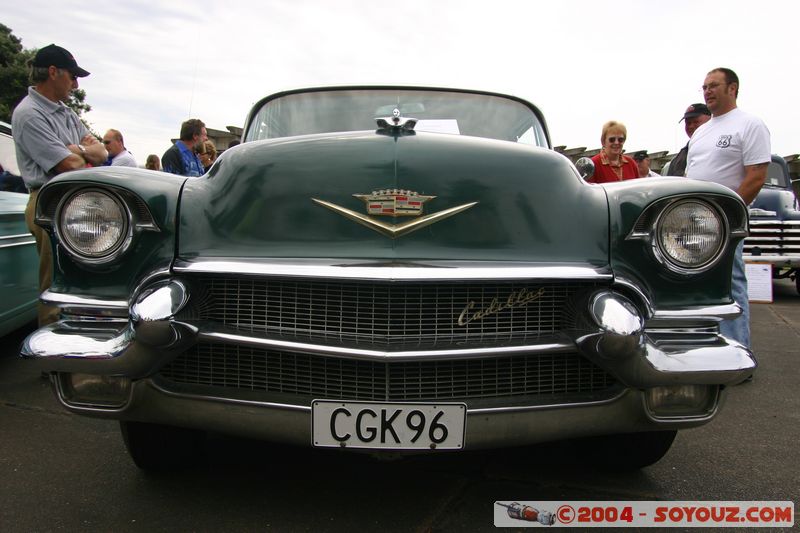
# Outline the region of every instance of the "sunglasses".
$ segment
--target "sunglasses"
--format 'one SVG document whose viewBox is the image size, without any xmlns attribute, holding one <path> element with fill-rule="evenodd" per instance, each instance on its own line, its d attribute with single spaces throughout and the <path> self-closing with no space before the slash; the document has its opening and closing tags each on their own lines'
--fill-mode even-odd
<svg viewBox="0 0 800 533">
<path fill-rule="evenodd" d="M 111 143 L 113 141 L 109 140 L 104 140 L 101 142 L 105 145 L 107 145 Z"/>
<path fill-rule="evenodd" d="M 607 137 L 607 140 L 611 143 L 617 143 L 615 142 L 624 143 L 625 141 L 625 137 L 619 136 L 621 137 Z"/>
</svg>

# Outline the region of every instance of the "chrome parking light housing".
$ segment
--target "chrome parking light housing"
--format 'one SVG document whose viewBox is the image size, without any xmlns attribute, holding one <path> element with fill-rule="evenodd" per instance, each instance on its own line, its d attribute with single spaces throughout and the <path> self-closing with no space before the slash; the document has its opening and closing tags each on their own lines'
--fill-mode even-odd
<svg viewBox="0 0 800 533">
<path fill-rule="evenodd" d="M 681 418 L 699 418 L 710 417 L 716 411 L 719 401 L 719 387 L 714 385 L 673 385 L 649 388 L 645 392 L 645 402 L 648 413 L 654 420 L 665 420 Z"/>
<path fill-rule="evenodd" d="M 55 378 L 59 398 L 68 405 L 101 408 L 119 408 L 127 403 L 131 392 L 131 382 L 130 378 L 80 373 L 58 373 Z"/>
</svg>

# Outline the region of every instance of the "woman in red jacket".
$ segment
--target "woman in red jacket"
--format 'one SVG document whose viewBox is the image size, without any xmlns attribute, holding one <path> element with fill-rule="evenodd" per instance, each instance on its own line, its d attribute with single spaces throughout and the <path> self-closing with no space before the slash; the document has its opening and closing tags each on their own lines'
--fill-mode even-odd
<svg viewBox="0 0 800 533">
<path fill-rule="evenodd" d="M 623 123 L 615 121 L 608 121 L 602 128 L 601 138 L 602 150 L 592 158 L 595 166 L 595 171 L 593 176 L 586 181 L 592 183 L 605 183 L 639 178 L 638 165 L 633 159 L 622 154 L 623 148 L 627 135 L 627 130 Z"/>
</svg>

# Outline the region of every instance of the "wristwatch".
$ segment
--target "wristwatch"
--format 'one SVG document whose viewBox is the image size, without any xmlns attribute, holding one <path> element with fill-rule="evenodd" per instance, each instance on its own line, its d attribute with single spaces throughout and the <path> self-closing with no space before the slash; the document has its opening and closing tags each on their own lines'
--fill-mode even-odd
<svg viewBox="0 0 800 533">
<path fill-rule="evenodd" d="M 77 146 L 81 152 L 82 155 L 85 155 L 86 153 L 86 149 L 82 144 L 78 144 Z"/>
</svg>

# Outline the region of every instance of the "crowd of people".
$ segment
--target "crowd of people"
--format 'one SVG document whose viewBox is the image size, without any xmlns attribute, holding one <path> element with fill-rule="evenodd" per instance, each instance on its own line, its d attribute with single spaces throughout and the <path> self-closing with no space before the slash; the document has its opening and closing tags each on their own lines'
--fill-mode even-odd
<svg viewBox="0 0 800 533">
<path fill-rule="evenodd" d="M 727 68 L 716 68 L 707 73 L 702 88 L 705 103 L 693 103 L 685 111 L 682 119 L 689 141 L 670 163 L 667 174 L 718 183 L 736 191 L 747 206 L 754 200 L 766 180 L 771 154 L 770 132 L 762 120 L 739 109 L 737 104 L 740 82 L 735 72 Z M 591 183 L 604 183 L 657 176 L 650 168 L 650 162 L 646 151 L 636 152 L 630 157 L 622 152 L 627 136 L 627 129 L 621 122 L 609 121 L 602 127 L 600 152 L 592 158 L 595 166 L 595 174 L 587 180 Z M 743 250 L 744 242 L 740 241 L 736 250 L 733 267 L 731 287 L 733 300 L 742 308 L 742 314 L 737 319 L 725 321 L 720 325 L 720 333 L 750 348 L 749 307 Z"/>
<path fill-rule="evenodd" d="M 136 166 L 135 158 L 125 147 L 122 132 L 110 128 L 100 142 L 91 134 L 72 110 L 64 104 L 71 92 L 78 88 L 78 79 L 89 75 L 66 49 L 52 44 L 39 50 L 32 61 L 31 82 L 28 94 L 13 111 L 12 129 L 16 142 L 18 163 L 25 185 L 31 194 L 25 214 L 29 229 L 35 236 L 40 258 L 40 291 L 47 290 L 52 276 L 52 255 L 47 233 L 34 223 L 33 218 L 39 188 L 56 175 L 88 166 L 111 165 Z M 729 68 L 715 68 L 706 74 L 702 88 L 705 103 L 694 103 L 686 109 L 682 118 L 689 141 L 670 165 L 669 174 L 700 180 L 715 181 L 737 192 L 747 205 L 752 202 L 765 181 L 771 155 L 769 130 L 760 119 L 737 108 L 737 101 L 740 83 L 737 75 Z M 216 147 L 209 141 L 205 125 L 200 119 L 189 119 L 182 124 L 179 139 L 159 158 L 154 153 L 147 157 L 146 168 L 187 176 L 202 176 L 217 157 Z M 635 152 L 632 157 L 623 152 L 628 133 L 624 123 L 610 120 L 601 128 L 601 151 L 593 159 L 596 173 L 588 180 L 592 183 L 605 183 L 653 176 L 647 151 Z M 749 347 L 749 312 L 742 243 L 737 248 L 732 275 L 732 296 L 744 312 L 738 319 L 721 324 L 721 333 Z M 55 320 L 54 309 L 40 309 L 40 325 Z"/>
<path fill-rule="evenodd" d="M 198 119 L 190 119 L 182 123 L 179 140 L 168 149 L 160 158 L 156 153 L 148 155 L 145 165 L 146 169 L 166 172 L 184 176 L 195 177 L 202 175 L 207 172 L 216 160 L 218 155 L 218 151 L 213 141 L 208 139 L 205 123 Z M 105 164 L 111 166 L 123 166 L 138 167 L 137 162 L 131 153 L 125 148 L 122 134 L 118 130 L 110 129 L 104 136 L 102 141 L 108 152 L 108 158 Z M 239 142 L 234 140 L 227 147 L 235 146 Z"/>
<path fill-rule="evenodd" d="M 587 180 L 591 183 L 605 183 L 632 179 L 661 176 L 650 169 L 650 158 L 646 150 L 641 150 L 628 155 L 624 153 L 623 147 L 627 137 L 627 129 L 623 123 L 615 121 L 610 121 L 603 125 L 601 133 L 601 151 L 592 158 L 595 168 L 595 174 Z M 695 103 L 688 107 L 680 121 L 684 122 L 685 130 L 689 140 L 699 127 L 711 119 L 712 114 L 707 105 L 700 103 Z M 686 176 L 686 169 L 688 154 L 689 144 L 688 142 L 669 163 L 666 174 L 672 176 Z"/>
<path fill-rule="evenodd" d="M 31 64 L 31 80 L 32 84 L 16 119 L 12 118 L 12 127 L 17 144 L 21 144 L 24 152 L 31 146 L 29 161 L 37 161 L 36 168 L 28 168 L 26 186 L 28 190 L 36 190 L 46 179 L 81 164 L 76 158 L 83 159 L 84 166 L 117 166 L 138 167 L 137 158 L 126 148 L 122 132 L 116 129 L 108 129 L 99 142 L 64 104 L 72 91 L 78 88 L 78 78 L 88 76 L 89 72 L 79 67 L 72 54 L 62 47 L 51 44 L 38 51 Z M 201 176 L 212 166 L 218 155 L 217 147 L 208 138 L 205 124 L 198 119 L 190 119 L 182 124 L 179 139 L 160 157 L 156 154 L 149 154 L 144 168 L 192 177 Z M 56 119 L 52 127 L 42 123 L 49 116 Z M 61 167 L 51 164 L 66 161 Z M 53 150 L 49 155 L 40 150 Z M 73 157 L 67 156 L 65 150 L 70 151 Z M 229 147 L 239 143 L 233 140 Z"/>
<path fill-rule="evenodd" d="M 30 193 L 25 213 L 27 226 L 35 238 L 39 259 L 39 288 L 42 293 L 49 288 L 52 278 L 53 258 L 48 233 L 34 223 L 35 208 L 40 188 L 56 175 L 86 167 L 113 166 L 138 167 L 136 159 L 126 148 L 123 135 L 119 130 L 109 129 L 99 141 L 86 127 L 75 112 L 65 105 L 72 91 L 78 88 L 78 79 L 91 75 L 88 71 L 79 66 L 73 55 L 62 47 L 52 44 L 39 49 L 30 63 L 30 86 L 27 94 L 12 112 L 12 124 L 17 160 L 25 189 Z M 208 139 L 205 125 L 199 119 L 190 119 L 183 123 L 179 140 L 160 158 L 154 153 L 147 157 L 146 168 L 188 176 L 200 176 L 212 165 L 217 155 L 216 147 Z M 40 326 L 55 321 L 58 315 L 58 309 L 40 304 L 38 317 Z"/>
</svg>

